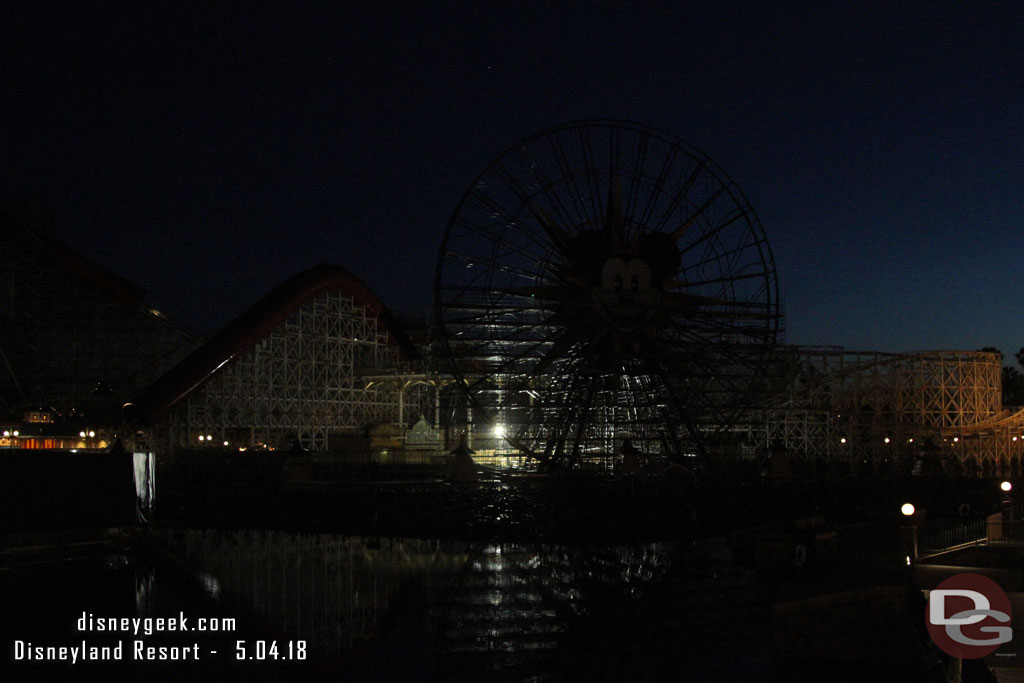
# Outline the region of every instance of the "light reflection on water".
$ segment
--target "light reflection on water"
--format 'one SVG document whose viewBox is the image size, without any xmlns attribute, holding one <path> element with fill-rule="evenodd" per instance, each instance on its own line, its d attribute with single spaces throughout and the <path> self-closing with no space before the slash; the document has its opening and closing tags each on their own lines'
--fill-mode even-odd
<svg viewBox="0 0 1024 683">
<path fill-rule="evenodd" d="M 273 531 L 188 531 L 175 532 L 170 539 L 171 549 L 232 605 L 255 617 L 274 632 L 309 641 L 311 650 L 330 657 L 346 654 L 367 644 L 376 634 L 383 620 L 411 588 L 429 591 L 446 576 L 454 576 L 465 562 L 466 555 L 457 548 L 442 549 L 440 542 L 409 539 L 364 539 L 325 534 L 308 534 Z"/>
<path fill-rule="evenodd" d="M 365 680 L 385 680 L 403 675 L 415 680 L 572 680 L 582 676 L 605 680 L 759 680 L 770 676 L 769 603 L 759 595 L 752 575 L 733 566 L 725 547 L 712 543 L 694 549 L 659 543 L 601 547 L 509 543 L 488 545 L 413 539 L 376 539 L 274 531 L 174 531 L 169 546 L 231 609 L 254 619 L 271 633 L 308 640 L 310 656 L 356 667 L 353 676 Z"/>
<path fill-rule="evenodd" d="M 0 669 L 0 680 L 15 680 L 10 673 L 51 681 L 62 671 L 73 681 L 83 674 L 109 680 L 188 680 L 519 681 L 627 680 L 758 681 L 771 678 L 770 605 L 750 574 L 735 567 L 724 544 L 709 542 L 695 548 L 655 543 L 634 545 L 476 544 L 421 539 L 367 538 L 274 531 L 173 531 L 158 543 L 181 562 L 119 555 L 87 561 L 55 563 L 0 572 L 0 635 L 7 644 L 19 638 L 40 644 L 73 645 L 83 638 L 100 645 L 130 636 L 76 632 L 75 622 L 83 612 L 112 617 L 213 616 L 236 618 L 237 631 L 154 635 L 147 644 L 200 643 L 204 651 L 219 651 L 193 665 L 176 663 L 85 665 L 71 670 L 59 664 L 6 662 Z M 237 639 L 305 640 L 308 662 L 235 661 Z M 175 565 L 189 570 L 192 580 L 184 583 Z"/>
</svg>

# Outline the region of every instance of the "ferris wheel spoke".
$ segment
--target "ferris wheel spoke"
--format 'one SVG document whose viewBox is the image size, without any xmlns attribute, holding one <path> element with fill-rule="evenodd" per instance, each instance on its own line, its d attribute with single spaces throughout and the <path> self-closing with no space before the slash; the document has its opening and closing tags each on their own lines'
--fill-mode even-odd
<svg viewBox="0 0 1024 683">
<path fill-rule="evenodd" d="M 688 327 L 676 326 L 673 330 L 677 336 L 669 339 L 679 342 L 683 342 L 703 356 L 720 357 L 726 358 L 731 361 L 744 363 L 749 362 L 750 354 L 740 353 L 745 347 L 739 344 L 724 343 L 718 338 L 698 334 Z M 760 349 L 759 345 L 752 345 L 752 349 Z"/>
<path fill-rule="evenodd" d="M 591 129 L 587 127 L 581 127 L 576 130 L 579 141 L 579 151 L 582 157 L 583 174 L 587 189 L 587 196 L 590 206 L 590 210 L 586 212 L 590 223 L 596 223 L 595 219 L 601 215 L 601 201 L 602 193 L 597 177 L 597 171 L 604 168 L 604 164 L 599 164 L 596 160 L 591 135 Z"/>
<path fill-rule="evenodd" d="M 544 262 L 544 257 L 530 251 L 524 246 L 512 244 L 499 235 L 473 222 L 466 221 L 465 227 L 497 244 L 510 249 L 528 259 L 540 262 Z M 496 214 L 504 218 L 506 226 L 520 226 L 521 222 L 518 217 L 495 200 L 477 191 L 470 196 L 471 200 L 479 202 L 484 211 L 492 216 Z M 522 235 L 533 245 L 546 254 L 555 245 L 542 243 L 527 230 L 520 229 L 516 232 Z"/>
<path fill-rule="evenodd" d="M 484 324 L 491 330 L 506 328 L 527 332 L 539 326 L 546 324 L 547 318 L 534 322 L 532 318 L 525 321 L 521 319 L 513 320 L 508 319 L 508 313 L 525 312 L 527 309 L 506 308 L 499 311 L 489 308 L 466 308 L 461 309 L 465 315 L 453 316 L 449 319 L 449 323 L 453 328 L 474 326 Z M 529 309 L 531 313 L 539 313 L 544 309 Z"/>
<path fill-rule="evenodd" d="M 583 296 L 580 292 L 569 289 L 562 285 L 538 285 L 534 286 L 502 287 L 493 290 L 498 293 L 521 298 L 532 301 L 547 301 L 563 303 L 576 300 L 582 300 Z"/>
<path fill-rule="evenodd" d="M 579 337 L 573 330 L 567 330 L 544 354 L 538 361 L 534 368 L 531 369 L 531 375 L 535 377 L 541 376 L 551 368 L 559 359 L 563 357 L 575 346 L 582 341 Z"/>
<path fill-rule="evenodd" d="M 729 404 L 714 400 L 717 394 L 708 382 L 722 382 L 720 377 L 710 375 L 705 367 L 703 373 L 694 373 L 691 368 L 685 376 L 680 374 L 683 370 L 670 361 L 665 368 L 660 370 L 660 376 L 670 390 L 679 396 L 679 389 L 683 389 L 683 395 L 678 398 L 681 408 L 690 415 L 700 415 L 705 422 L 710 418 L 711 422 L 722 424 L 728 424 L 732 408 Z M 676 384 L 682 385 L 677 389 Z M 732 396 L 731 392 L 727 395 Z"/>
<path fill-rule="evenodd" d="M 633 161 L 630 165 L 632 172 L 630 176 L 630 186 L 627 198 L 627 204 L 624 211 L 627 221 L 631 222 L 634 216 L 642 196 L 648 193 L 641 191 L 644 174 L 647 164 L 647 156 L 649 145 L 649 137 L 641 136 L 636 141 L 636 149 L 634 154 Z"/>
<path fill-rule="evenodd" d="M 507 342 L 515 346 L 507 352 L 511 359 L 517 361 L 528 361 L 531 365 L 522 369 L 523 373 L 535 374 L 535 366 L 543 361 L 551 352 L 544 349 L 549 345 L 556 345 L 570 333 L 563 328 L 554 326 L 545 321 L 541 324 L 536 326 L 537 331 L 545 333 L 537 338 L 526 338 L 518 337 Z"/>
<path fill-rule="evenodd" d="M 746 312 L 735 310 L 688 310 L 680 316 L 690 326 L 700 329 L 726 329 L 747 331 L 752 334 L 764 333 L 766 329 L 763 324 L 759 326 L 734 324 L 734 321 L 774 322 L 778 316 L 773 313 L 766 313 Z"/>
<path fill-rule="evenodd" d="M 581 406 L 575 419 L 575 426 L 573 444 L 570 453 L 570 465 L 575 464 L 579 460 L 581 453 L 581 445 L 584 439 L 586 429 L 590 422 L 590 415 L 595 397 L 597 393 L 597 386 L 598 378 L 592 375 L 583 400 L 580 402 Z"/>
<path fill-rule="evenodd" d="M 564 233 L 558 226 L 573 226 L 576 221 L 572 211 L 566 203 L 562 193 L 558 192 L 557 181 L 550 176 L 545 170 L 546 164 L 536 158 L 532 146 L 524 145 L 516 150 L 516 158 L 523 169 L 536 183 L 540 190 L 541 195 L 533 194 L 527 204 L 528 208 L 545 230 L 557 229 Z M 548 214 L 538 202 L 538 196 L 542 196 L 546 200 L 554 215 Z"/>
<path fill-rule="evenodd" d="M 763 272 L 755 272 L 751 273 L 744 273 L 725 275 L 719 277 L 687 282 L 686 285 L 690 287 L 697 287 L 705 285 L 714 284 L 733 283 L 741 280 L 762 279 L 768 279 L 771 274 Z"/>
<path fill-rule="evenodd" d="M 571 236 L 557 225 L 551 217 L 538 206 L 531 202 L 527 206 L 547 235 L 558 248 L 563 255 L 569 252 L 572 240 Z"/>
<path fill-rule="evenodd" d="M 506 273 L 517 275 L 532 282 L 537 280 L 539 274 L 535 268 L 531 270 L 527 268 L 531 263 L 535 266 L 545 263 L 542 259 L 537 259 L 535 255 L 524 252 L 519 253 L 527 259 L 525 263 L 521 262 L 516 264 L 506 262 L 496 263 L 486 260 L 478 256 L 449 251 L 443 256 L 453 262 L 458 262 L 465 267 L 467 271 L 472 270 L 471 277 L 476 278 L 487 275 L 496 270 Z M 506 253 L 516 253 L 516 248 L 511 247 Z M 471 232 L 477 232 L 478 228 L 470 228 Z M 465 271 L 459 275 L 466 275 Z"/>
<path fill-rule="evenodd" d="M 761 308 L 766 310 L 770 304 L 759 300 L 739 300 L 695 294 L 679 289 L 686 286 L 686 283 L 677 283 L 677 289 L 663 292 L 663 300 L 670 305 L 678 307 L 689 306 L 715 306 L 722 307 L 724 312 L 737 312 L 741 309 Z"/>
<path fill-rule="evenodd" d="M 538 273 L 533 271 L 527 270 L 524 266 L 505 263 L 499 263 L 495 264 L 471 256 L 463 255 L 458 255 L 458 260 L 468 268 L 478 267 L 477 277 L 485 276 L 493 271 L 499 271 L 508 274 L 517 276 L 525 280 L 533 282 L 538 278 Z M 445 286 L 445 289 L 452 289 L 458 286 L 456 285 Z"/>
<path fill-rule="evenodd" d="M 728 184 L 723 184 L 715 190 L 709 198 L 695 210 L 676 228 L 669 235 L 676 241 L 682 238 L 687 231 L 708 209 L 712 207 L 722 194 L 726 192 L 729 188 Z M 681 253 L 685 253 L 689 249 L 684 249 Z"/>
<path fill-rule="evenodd" d="M 635 439 L 643 452 L 684 454 L 703 449 L 704 432 L 722 430 L 759 393 L 780 322 L 771 252 L 755 215 L 732 181 L 708 158 L 666 134 L 633 124 L 597 122 L 566 125 L 532 136 L 491 163 L 455 211 L 441 247 L 435 288 L 443 347 L 472 404 L 506 424 L 512 445 L 528 457 L 568 466 L 608 456 L 624 438 Z"/>
<path fill-rule="evenodd" d="M 715 321 L 723 321 L 727 323 L 733 321 L 773 322 L 778 319 L 778 314 L 771 311 L 765 311 L 760 305 L 755 309 L 748 309 L 741 306 L 733 306 L 714 308 L 709 306 L 701 307 L 696 307 L 684 299 L 680 302 L 666 306 L 667 310 L 674 314 L 676 320 L 687 320 L 697 324 L 715 324 Z"/>
<path fill-rule="evenodd" d="M 737 209 L 729 216 L 723 219 L 709 231 L 702 233 L 698 239 L 681 249 L 680 254 L 685 255 L 698 246 L 706 245 L 710 245 L 712 240 L 716 239 L 725 230 L 746 217 L 747 211 L 743 209 Z M 688 220 L 681 228 L 685 228 L 687 224 L 692 225 L 692 220 Z M 693 218 L 694 221 L 700 213 L 696 213 Z"/>
<path fill-rule="evenodd" d="M 562 205 L 567 206 L 567 211 L 570 216 L 566 223 L 575 226 L 584 224 L 590 219 L 581 198 L 586 196 L 587 190 L 580 186 L 577 171 L 581 164 L 578 160 L 571 159 L 560 135 L 552 135 L 547 140 L 552 162 L 556 167 L 564 198 Z"/>
<path fill-rule="evenodd" d="M 622 212 L 621 201 L 621 185 L 618 177 L 614 175 L 609 178 L 608 203 L 606 214 L 605 229 L 609 237 L 613 251 L 621 251 L 625 242 L 625 220 Z"/>
<path fill-rule="evenodd" d="M 700 430 L 678 389 L 677 384 L 673 377 L 665 375 L 665 369 L 648 364 L 646 376 L 655 380 L 669 399 L 659 407 L 662 417 L 662 431 L 672 442 L 676 442 L 678 438 L 674 433 L 673 425 L 681 425 L 695 439 L 700 440 Z"/>
<path fill-rule="evenodd" d="M 446 305 L 456 314 L 488 310 L 492 310 L 497 314 L 515 311 L 526 313 L 541 310 L 547 310 L 551 307 L 542 304 L 549 299 L 515 294 L 516 287 L 500 287 L 469 283 L 461 291 L 454 286 L 446 286 L 441 292 L 454 295 L 445 299 Z"/>
<path fill-rule="evenodd" d="M 507 185 L 521 204 L 527 208 L 533 218 L 543 229 L 544 233 L 550 241 L 549 245 L 542 243 L 533 238 L 529 232 L 523 232 L 534 244 L 546 250 L 556 249 L 564 254 L 569 247 L 572 238 L 563 230 L 557 224 L 528 194 L 520 189 L 516 183 L 513 174 L 502 166 L 496 164 L 494 171 Z M 518 217 L 508 214 L 512 220 L 519 224 Z"/>
<path fill-rule="evenodd" d="M 562 377 L 562 386 L 549 393 L 550 399 L 546 405 L 542 405 L 541 416 L 541 424 L 550 427 L 543 434 L 545 438 L 544 452 L 546 457 L 558 457 L 564 455 L 565 439 L 572 424 L 574 414 L 578 406 L 576 402 L 568 399 L 574 395 L 581 376 L 577 375 Z"/>
<path fill-rule="evenodd" d="M 575 216 L 568 219 L 567 224 L 580 225 L 585 225 L 589 218 L 579 198 L 583 196 L 585 192 L 577 184 L 571 161 L 568 157 L 565 149 L 558 137 L 553 135 L 548 138 L 548 147 L 551 152 L 553 161 L 558 170 L 564 184 L 567 198 L 575 208 Z"/>
<path fill-rule="evenodd" d="M 670 325 L 681 330 L 714 329 L 728 329 L 762 331 L 774 329 L 773 325 L 767 324 L 777 322 L 778 316 L 771 312 L 745 311 L 736 309 L 728 310 L 721 310 L 686 308 L 677 308 L 669 319 Z M 746 321 L 760 321 L 762 325 L 753 325 Z"/>
<path fill-rule="evenodd" d="M 692 189 L 694 184 L 703 172 L 707 171 L 707 165 L 698 160 L 698 162 L 682 186 L 674 192 L 668 205 L 665 210 L 661 211 L 661 217 L 651 230 L 654 232 L 664 232 L 666 226 L 670 220 L 680 208 Z"/>
<path fill-rule="evenodd" d="M 756 267 L 761 267 L 760 244 L 753 241 L 742 243 L 729 249 L 715 250 L 716 243 L 709 239 L 694 243 L 686 247 L 680 252 L 681 256 L 699 244 L 705 248 L 697 260 L 683 262 L 681 272 L 698 271 L 704 267 L 713 264 L 727 264 L 731 267 L 738 265 L 734 258 L 738 256 L 746 255 L 750 257 L 750 263 Z M 748 235 L 742 235 L 743 239 L 748 240 L 753 239 Z"/>
<path fill-rule="evenodd" d="M 679 156 L 679 147 L 673 146 L 665 150 L 665 156 L 661 161 L 658 174 L 650 185 L 650 190 L 647 194 L 643 211 L 638 220 L 638 224 L 642 226 L 650 226 L 658 203 L 662 195 L 669 176 Z M 665 212 L 665 216 L 670 216 L 676 209 L 671 205 Z M 685 193 L 676 193 L 680 203 L 685 197 Z M 654 226 L 654 232 L 661 232 L 660 228 Z M 698 162 L 697 167 L 701 166 Z M 675 196 L 672 201 L 675 202 Z"/>
</svg>

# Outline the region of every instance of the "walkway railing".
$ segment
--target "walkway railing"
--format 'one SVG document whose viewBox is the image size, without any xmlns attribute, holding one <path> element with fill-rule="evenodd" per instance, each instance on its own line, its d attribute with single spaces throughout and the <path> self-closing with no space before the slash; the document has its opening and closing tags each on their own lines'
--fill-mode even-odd
<svg viewBox="0 0 1024 683">
<path fill-rule="evenodd" d="M 987 518 L 924 536 L 919 544 L 921 554 L 932 555 L 974 545 L 1024 547 L 1024 511 L 1019 506 L 991 515 Z"/>
<path fill-rule="evenodd" d="M 920 543 L 920 549 L 923 554 L 929 555 L 956 549 L 962 547 L 984 544 L 988 541 L 990 521 L 981 520 L 945 530 L 924 537 Z M 994 523 L 1001 526 L 1001 521 Z"/>
</svg>

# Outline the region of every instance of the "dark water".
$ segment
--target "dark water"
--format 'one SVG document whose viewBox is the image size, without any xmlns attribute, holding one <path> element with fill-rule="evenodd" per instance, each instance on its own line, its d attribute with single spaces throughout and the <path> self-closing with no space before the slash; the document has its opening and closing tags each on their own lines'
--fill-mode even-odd
<svg viewBox="0 0 1024 683">
<path fill-rule="evenodd" d="M 479 544 L 434 540 L 353 537 L 295 532 L 175 530 L 147 544 L 150 549 L 78 560 L 14 566 L 0 573 L 0 627 L 7 654 L 0 680 L 319 680 L 554 681 L 587 680 L 756 681 L 771 679 L 770 604 L 748 571 L 735 567 L 724 543 L 713 540 L 686 546 L 658 543 L 625 545 Z M 232 630 L 167 632 L 144 635 L 77 630 L 82 614 L 106 618 L 185 617 L 187 629 L 197 628 L 200 619 L 234 619 Z M 87 646 L 122 648 L 123 660 L 79 663 L 15 660 L 15 640 L 38 646 L 80 646 L 84 639 Z M 169 654 L 198 652 L 199 661 L 133 661 L 135 640 Z"/>
</svg>

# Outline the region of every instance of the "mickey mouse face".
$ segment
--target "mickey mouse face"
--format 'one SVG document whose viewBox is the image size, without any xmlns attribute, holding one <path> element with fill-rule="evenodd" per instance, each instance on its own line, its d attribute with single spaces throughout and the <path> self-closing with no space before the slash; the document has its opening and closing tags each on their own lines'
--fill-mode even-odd
<svg viewBox="0 0 1024 683">
<path fill-rule="evenodd" d="M 644 260 L 636 258 L 630 259 L 627 264 L 622 258 L 615 257 L 607 260 L 602 267 L 601 276 L 601 284 L 605 290 L 617 292 L 637 292 L 650 290 L 652 285 L 652 272 L 650 267 Z"/>
<path fill-rule="evenodd" d="M 586 336 L 600 336 L 599 330 L 603 328 L 631 336 L 646 326 L 660 326 L 666 318 L 663 303 L 667 292 L 671 292 L 680 264 L 680 253 L 674 241 L 669 235 L 657 233 L 640 233 L 625 243 L 606 230 L 587 229 L 576 234 L 566 249 L 566 261 L 561 270 L 562 281 L 588 298 L 591 306 L 571 313 L 575 324 L 592 330 Z M 616 338 L 613 344 L 622 344 L 621 338 Z"/>
<path fill-rule="evenodd" d="M 652 316 L 656 311 L 661 297 L 660 291 L 652 288 L 653 282 L 651 267 L 644 259 L 632 258 L 627 261 L 618 257 L 613 257 L 606 260 L 601 270 L 600 286 L 593 289 L 592 298 L 608 322 L 620 332 L 632 332 L 641 328 Z"/>
</svg>

